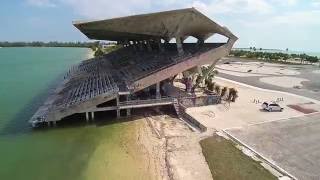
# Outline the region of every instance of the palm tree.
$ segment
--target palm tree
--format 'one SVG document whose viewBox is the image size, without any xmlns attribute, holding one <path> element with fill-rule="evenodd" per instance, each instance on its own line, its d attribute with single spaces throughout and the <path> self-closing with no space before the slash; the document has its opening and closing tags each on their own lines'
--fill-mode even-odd
<svg viewBox="0 0 320 180">
<path fill-rule="evenodd" d="M 220 93 L 221 89 L 219 85 L 216 85 L 215 88 L 214 88 L 217 94 L 220 95 Z"/>
<path fill-rule="evenodd" d="M 224 97 L 226 95 L 228 88 L 227 87 L 223 87 L 221 91 L 221 97 Z"/>
<path fill-rule="evenodd" d="M 230 101 L 235 102 L 235 101 L 238 97 L 238 91 L 236 89 L 232 88 L 229 89 L 229 94 L 227 100 Z"/>
<path fill-rule="evenodd" d="M 207 88 L 208 90 L 213 91 L 215 86 L 215 82 L 212 82 L 212 81 L 208 83 Z"/>
<path fill-rule="evenodd" d="M 196 84 L 194 85 L 194 89 L 198 87 L 200 83 L 204 82 L 202 81 L 204 80 L 206 85 L 208 85 L 209 81 L 210 83 L 214 77 L 214 76 L 218 74 L 218 71 L 216 70 L 214 70 L 214 66 L 212 65 L 208 67 L 202 66 L 204 67 L 201 67 L 202 74 L 197 76 Z M 199 76 L 199 80 L 198 78 Z"/>
<path fill-rule="evenodd" d="M 231 101 L 233 97 L 233 94 L 235 90 L 234 88 L 230 88 L 229 91 L 229 93 L 227 99 L 229 101 Z"/>
<path fill-rule="evenodd" d="M 196 80 L 196 84 L 201 84 L 203 79 L 202 75 L 200 74 L 198 74 Z"/>
<path fill-rule="evenodd" d="M 238 91 L 236 90 L 234 90 L 233 95 L 233 97 L 231 101 L 234 102 L 235 102 L 238 97 Z"/>
</svg>

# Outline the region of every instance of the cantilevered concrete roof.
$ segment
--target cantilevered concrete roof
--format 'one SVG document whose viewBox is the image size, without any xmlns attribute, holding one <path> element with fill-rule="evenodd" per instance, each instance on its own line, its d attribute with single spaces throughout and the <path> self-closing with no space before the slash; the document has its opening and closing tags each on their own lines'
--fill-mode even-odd
<svg viewBox="0 0 320 180">
<path fill-rule="evenodd" d="M 161 38 L 169 40 L 176 37 L 182 37 L 193 36 L 197 38 L 207 38 L 215 33 L 223 35 L 230 38 L 235 36 L 226 28 L 219 25 L 194 8 L 189 8 L 187 9 L 176 10 L 147 14 L 137 15 L 104 20 L 90 21 L 78 21 L 74 22 L 74 26 L 76 27 L 90 39 L 101 40 L 119 41 L 142 40 L 157 39 Z"/>
</svg>

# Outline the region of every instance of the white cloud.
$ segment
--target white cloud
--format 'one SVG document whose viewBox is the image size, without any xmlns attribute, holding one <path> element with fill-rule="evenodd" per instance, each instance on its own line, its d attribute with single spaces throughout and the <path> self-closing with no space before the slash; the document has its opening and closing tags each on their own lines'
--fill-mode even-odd
<svg viewBox="0 0 320 180">
<path fill-rule="evenodd" d="M 54 3 L 50 0 L 27 0 L 27 3 L 30 5 L 40 7 L 56 7 L 56 4 Z"/>
<path fill-rule="evenodd" d="M 60 0 L 62 4 L 63 3 L 69 6 L 77 13 L 87 18 L 107 18 L 137 14 L 151 12 L 166 10 L 171 9 L 182 8 L 186 7 L 186 3 L 176 0 L 164 0 L 160 1 L 152 0 L 106 0 Z"/>
<path fill-rule="evenodd" d="M 274 15 L 262 20 L 260 18 L 250 21 L 241 19 L 236 21 L 237 22 L 243 25 L 244 27 L 258 29 L 266 29 L 270 28 L 272 29 L 277 28 L 286 29 L 290 32 L 289 28 L 291 28 L 300 27 L 297 29 L 303 30 L 310 29 L 310 26 L 315 26 L 320 25 L 320 10 L 308 10 L 310 11 L 305 11 L 287 12 L 281 15 Z"/>
<path fill-rule="evenodd" d="M 284 24 L 299 25 L 319 25 L 320 23 L 320 10 L 311 10 L 307 11 L 291 12 L 290 12 L 283 15 L 273 17 L 272 20 L 272 22 L 280 24 Z"/>
<path fill-rule="evenodd" d="M 298 0 L 280 0 L 282 1 L 277 0 L 273 0 L 275 4 L 276 3 L 280 3 L 281 5 L 288 6 L 293 6 L 297 4 L 298 2 Z"/>
<path fill-rule="evenodd" d="M 205 3 L 202 1 L 194 1 L 192 5 L 193 6 L 202 10 L 208 13 L 215 14 L 225 14 L 223 13 L 234 14 L 253 13 L 262 14 L 269 13 L 273 11 L 273 7 L 268 1 L 264 0 L 221 0 L 219 1 L 213 1 L 209 3 Z"/>
<path fill-rule="evenodd" d="M 39 7 L 55 7 L 59 5 L 66 5 L 73 9 L 76 13 L 86 18 L 106 18 L 129 15 L 143 13 L 175 9 L 190 7 L 196 7 L 210 15 L 217 14 L 230 13 L 234 14 L 245 13 L 253 13 L 262 14 L 271 12 L 273 8 L 269 0 L 213 0 L 209 1 L 205 0 L 160 0 L 162 1 L 154 0 L 25 0 L 28 4 Z"/>
<path fill-rule="evenodd" d="M 311 3 L 313 7 L 320 7 L 320 0 L 312 0 L 312 3 Z"/>
</svg>

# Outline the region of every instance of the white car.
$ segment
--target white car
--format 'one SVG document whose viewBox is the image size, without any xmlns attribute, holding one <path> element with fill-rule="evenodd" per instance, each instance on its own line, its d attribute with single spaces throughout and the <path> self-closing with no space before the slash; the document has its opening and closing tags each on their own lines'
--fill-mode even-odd
<svg viewBox="0 0 320 180">
<path fill-rule="evenodd" d="M 274 102 L 270 103 L 270 104 L 266 102 L 265 101 L 262 105 L 262 108 L 267 111 L 272 112 L 277 111 L 282 112 L 283 110 L 283 108 L 278 104 Z"/>
</svg>

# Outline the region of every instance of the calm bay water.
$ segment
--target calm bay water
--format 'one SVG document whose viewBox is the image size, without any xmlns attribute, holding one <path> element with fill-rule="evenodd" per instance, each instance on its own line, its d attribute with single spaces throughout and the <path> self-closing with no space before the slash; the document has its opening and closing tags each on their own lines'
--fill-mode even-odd
<svg viewBox="0 0 320 180">
<path fill-rule="evenodd" d="M 54 88 L 62 77 L 64 72 L 73 64 L 78 62 L 86 57 L 89 50 L 78 48 L 0 48 L 0 179 L 20 180 L 21 179 L 25 180 L 90 179 L 144 179 L 148 174 L 128 153 L 124 147 L 124 143 L 129 144 L 135 141 L 129 135 L 135 130 L 135 126 L 129 123 L 119 123 L 97 126 L 96 124 L 88 125 L 70 126 L 62 128 L 54 128 L 34 131 L 30 128 L 27 122 L 32 115 L 47 97 L 49 92 Z"/>
</svg>

